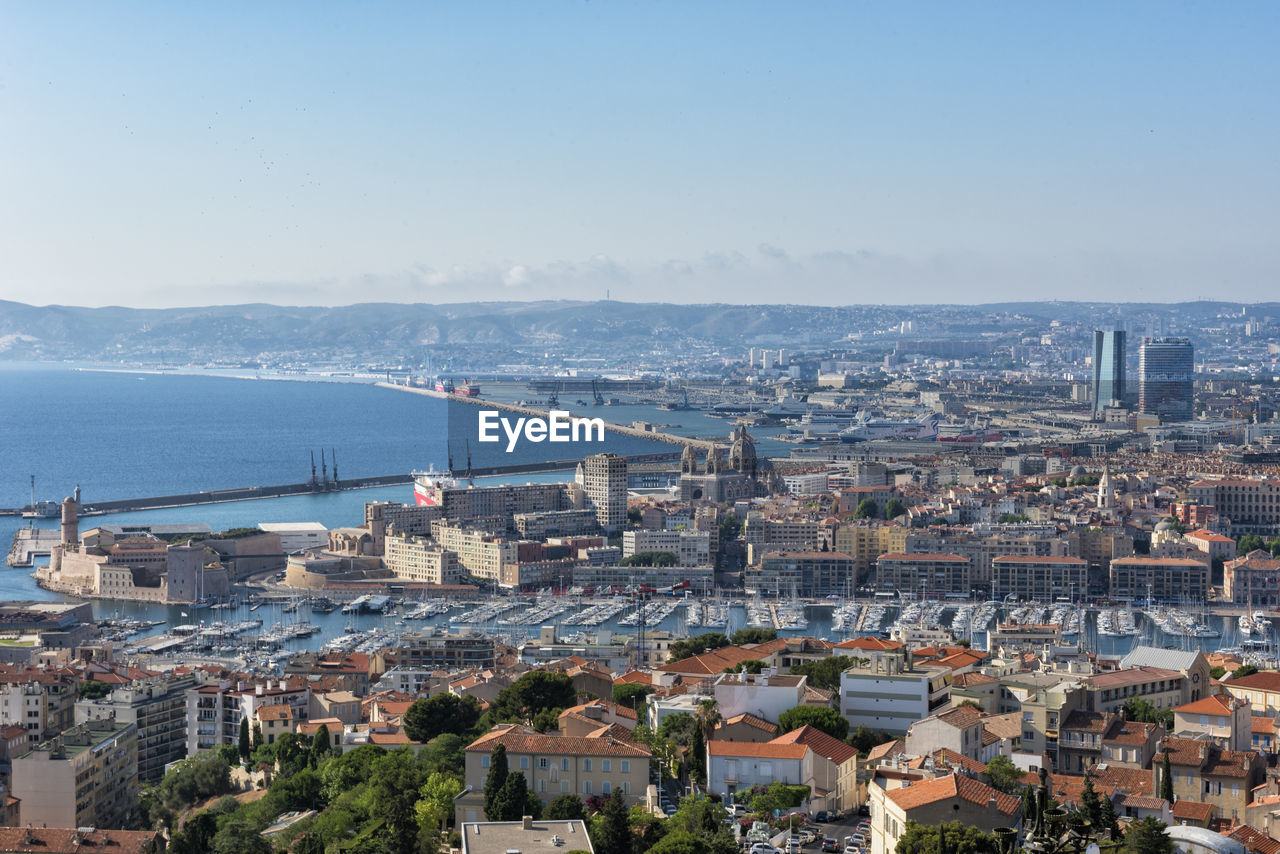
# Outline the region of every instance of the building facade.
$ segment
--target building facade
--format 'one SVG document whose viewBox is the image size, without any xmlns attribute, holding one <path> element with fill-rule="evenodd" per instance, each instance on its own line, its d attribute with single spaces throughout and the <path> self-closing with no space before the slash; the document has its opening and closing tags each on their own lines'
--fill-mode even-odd
<svg viewBox="0 0 1280 854">
<path fill-rule="evenodd" d="M 1139 350 L 1139 412 L 1155 415 L 1163 422 L 1190 421 L 1194 413 L 1194 355 L 1192 343 L 1187 338 L 1144 338 Z"/>
</svg>

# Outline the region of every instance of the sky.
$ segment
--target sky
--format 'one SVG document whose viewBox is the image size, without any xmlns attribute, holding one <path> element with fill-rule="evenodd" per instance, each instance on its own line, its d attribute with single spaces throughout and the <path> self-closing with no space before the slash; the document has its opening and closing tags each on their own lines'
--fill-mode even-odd
<svg viewBox="0 0 1280 854">
<path fill-rule="evenodd" d="M 682 2 L 121 3 L 8 3 L 0 14 L 0 298 L 35 304 L 170 306 L 261 302 L 302 305 L 565 298 L 687 302 L 978 303 L 1009 299 L 1266 300 L 1280 294 L 1280 60 L 1280 3 Z"/>
</svg>

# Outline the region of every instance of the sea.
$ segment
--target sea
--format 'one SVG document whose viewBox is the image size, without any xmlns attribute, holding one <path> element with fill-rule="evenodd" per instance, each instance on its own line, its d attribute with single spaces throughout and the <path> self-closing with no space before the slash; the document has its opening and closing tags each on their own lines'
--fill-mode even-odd
<svg viewBox="0 0 1280 854">
<path fill-rule="evenodd" d="M 109 365 L 2 363 L 0 371 L 0 507 L 20 507 L 31 501 L 33 476 L 36 500 L 60 501 L 79 487 L 84 501 L 132 498 L 229 488 L 304 482 L 311 475 L 312 455 L 331 467 L 335 458 L 343 479 L 446 468 L 452 450 L 457 465 L 464 453 L 448 435 L 445 402 L 347 377 L 278 377 L 251 371 L 147 371 Z M 413 501 L 411 484 L 90 517 L 81 522 L 82 530 L 95 524 L 204 522 L 215 531 L 270 522 L 318 522 L 330 528 L 361 524 L 365 501 Z M 588 408 L 563 398 L 564 407 L 621 424 L 648 420 L 670 434 L 725 439 L 733 425 L 698 410 L 669 411 L 638 403 Z M 153 634 L 181 623 L 263 617 L 267 625 L 293 619 L 279 612 L 202 611 L 193 616 L 180 607 L 93 599 L 96 618 L 121 617 L 165 621 Z M 1145 636 L 1135 639 L 1098 636 L 1093 618 L 1086 620 L 1086 638 L 1094 650 L 1112 655 L 1140 642 L 1175 648 L 1217 649 L 1237 644 L 1234 618 L 1207 617 L 1224 635 L 1216 639 L 1171 638 L 1140 617 Z M 398 629 L 394 616 L 310 614 L 321 633 L 290 642 L 289 649 L 317 649 L 349 629 Z M 0 601 L 64 599 L 37 586 L 27 568 L 0 567 Z M 833 601 L 807 605 L 807 626 L 782 633 L 840 639 L 832 629 Z M 602 449 L 625 454 L 671 452 L 673 445 L 609 433 Z M 16 530 L 25 525 L 56 529 L 57 519 L 31 521 L 0 515 L 0 540 L 6 552 Z M 533 401 L 537 395 L 517 384 L 485 386 L 484 396 L 504 402 Z M 778 429 L 751 429 L 761 454 L 786 454 L 792 446 L 775 439 Z M 571 471 L 477 479 L 477 483 L 544 482 L 569 479 Z M 477 458 L 474 465 L 537 461 L 537 447 L 525 446 L 513 456 Z M 687 624 L 683 606 L 655 627 L 683 634 L 706 630 Z M 506 635 L 537 634 L 539 625 L 480 627 Z M 747 625 L 744 604 L 731 606 L 729 630 Z M 407 627 L 448 623 L 449 615 Z M 614 619 L 601 627 L 630 633 Z M 972 641 L 981 648 L 986 639 L 979 633 Z"/>
</svg>

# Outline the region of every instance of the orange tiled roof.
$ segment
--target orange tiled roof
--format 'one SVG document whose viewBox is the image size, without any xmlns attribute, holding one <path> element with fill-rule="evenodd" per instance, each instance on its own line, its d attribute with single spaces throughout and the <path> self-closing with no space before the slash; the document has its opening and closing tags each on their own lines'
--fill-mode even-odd
<svg viewBox="0 0 1280 854">
<path fill-rule="evenodd" d="M 816 753 L 839 765 L 857 756 L 857 751 L 849 745 L 810 725 L 806 725 L 776 738 L 770 743 L 781 744 L 806 744 Z"/>
<path fill-rule="evenodd" d="M 1176 799 L 1172 806 L 1172 812 L 1175 819 L 1203 822 L 1207 822 L 1212 816 L 1214 808 L 1212 804 L 1184 799 Z"/>
<path fill-rule="evenodd" d="M 779 729 L 778 725 L 748 713 L 741 713 L 717 724 L 717 729 L 721 726 L 741 723 L 761 730 L 770 733 L 776 734 Z"/>
<path fill-rule="evenodd" d="M 1234 687 L 1264 691 L 1271 691 L 1280 692 L 1280 672 L 1272 671 L 1260 671 L 1251 675 L 1229 679 L 1224 684 L 1229 687 Z"/>
<path fill-rule="evenodd" d="M 1275 718 L 1264 716 L 1253 715 L 1251 718 L 1251 732 L 1257 734 L 1273 734 L 1275 731 L 1275 726 L 1276 722 Z"/>
<path fill-rule="evenodd" d="M 142 854 L 157 847 L 163 847 L 163 841 L 157 831 L 139 831 L 63 828 L 27 827 L 0 827 L 0 852 L 43 852 L 47 854 L 71 854 L 78 851 L 109 850 L 115 854 Z"/>
<path fill-rule="evenodd" d="M 1280 854 L 1280 843 L 1263 834 L 1246 824 L 1241 824 L 1226 833 L 1227 837 L 1239 842 L 1252 854 Z"/>
<path fill-rule="evenodd" d="M 811 749 L 805 744 L 782 744 L 775 741 L 767 742 L 733 742 L 712 740 L 706 743 L 710 756 L 754 757 L 799 760 Z"/>
<path fill-rule="evenodd" d="M 954 774 L 947 776 L 913 783 L 908 787 L 896 789 L 886 793 L 902 810 L 910 810 L 954 798 L 962 799 L 976 805 L 985 807 L 994 797 L 998 812 L 1007 815 L 1012 815 L 1022 808 L 1020 799 L 996 790 L 980 781 L 967 777 Z"/>
<path fill-rule="evenodd" d="M 1177 713 L 1225 716 L 1233 714 L 1236 709 L 1243 705 L 1243 701 L 1227 693 L 1219 693 L 1185 705 L 1175 707 L 1174 712 Z"/>
<path fill-rule="evenodd" d="M 528 754 L 648 757 L 652 754 L 648 749 L 634 743 L 610 737 L 575 737 L 544 735 L 531 729 L 512 724 L 498 726 L 469 745 L 466 750 L 491 751 L 497 744 L 502 743 L 509 753 L 524 753 Z"/>
</svg>

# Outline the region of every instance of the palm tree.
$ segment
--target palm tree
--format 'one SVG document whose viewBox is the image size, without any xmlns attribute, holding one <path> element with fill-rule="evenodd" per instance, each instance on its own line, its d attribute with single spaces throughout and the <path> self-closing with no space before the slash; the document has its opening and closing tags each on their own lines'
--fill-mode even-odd
<svg viewBox="0 0 1280 854">
<path fill-rule="evenodd" d="M 705 740 L 710 740 L 716 726 L 721 720 L 717 702 L 713 697 L 701 701 L 695 715 L 696 719 L 701 727 Z"/>
</svg>

